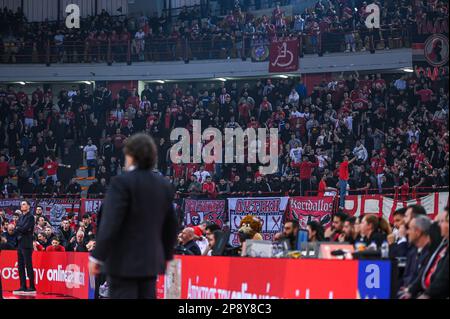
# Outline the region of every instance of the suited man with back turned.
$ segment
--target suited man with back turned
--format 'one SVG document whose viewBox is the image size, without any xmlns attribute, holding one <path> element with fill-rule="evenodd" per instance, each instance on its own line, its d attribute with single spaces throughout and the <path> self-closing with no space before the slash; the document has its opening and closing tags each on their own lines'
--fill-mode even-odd
<svg viewBox="0 0 450 319">
<path fill-rule="evenodd" d="M 156 297 L 156 281 L 158 274 L 165 273 L 166 263 L 173 258 L 173 252 L 176 239 L 177 222 L 175 212 L 173 208 L 173 193 L 172 186 L 162 177 L 152 171 L 157 161 L 157 151 L 155 143 L 149 135 L 143 134 L 137 134 L 127 139 L 124 149 L 126 172 L 113 178 L 106 195 L 102 210 L 102 221 L 99 228 L 96 240 L 96 247 L 90 257 L 89 267 L 91 275 L 98 275 L 100 270 L 106 274 L 110 289 L 110 295 L 112 299 L 150 299 Z"/>
</svg>

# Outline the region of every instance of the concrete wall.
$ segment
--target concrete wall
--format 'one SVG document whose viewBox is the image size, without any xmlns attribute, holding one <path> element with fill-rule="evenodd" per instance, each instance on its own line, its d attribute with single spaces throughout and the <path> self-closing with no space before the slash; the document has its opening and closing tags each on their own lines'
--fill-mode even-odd
<svg viewBox="0 0 450 319">
<path fill-rule="evenodd" d="M 130 15 L 135 15 L 140 16 L 140 13 L 143 12 L 148 16 L 152 16 L 154 12 L 157 12 L 159 16 L 160 15 L 164 6 L 164 0 L 133 0 L 128 2 L 128 11 Z"/>
<path fill-rule="evenodd" d="M 199 79 L 223 77 L 264 77 L 268 76 L 268 62 L 254 63 L 247 59 L 247 61 L 237 60 L 212 60 L 192 61 L 186 65 L 183 61 L 173 62 L 162 62 L 154 63 L 150 62 L 134 63 L 129 66 L 125 64 L 114 64 L 110 66 L 103 64 L 56 64 L 48 67 L 44 65 L 0 65 L 0 82 L 23 81 L 78 81 L 82 80 L 101 81 L 149 80 L 192 79 Z M 300 70 L 293 74 L 301 74 L 350 71 L 355 70 L 386 70 L 412 67 L 412 54 L 410 48 L 385 51 L 377 51 L 374 55 L 367 52 L 353 53 L 340 53 L 325 55 L 321 57 L 314 55 L 308 55 L 300 59 Z"/>
</svg>

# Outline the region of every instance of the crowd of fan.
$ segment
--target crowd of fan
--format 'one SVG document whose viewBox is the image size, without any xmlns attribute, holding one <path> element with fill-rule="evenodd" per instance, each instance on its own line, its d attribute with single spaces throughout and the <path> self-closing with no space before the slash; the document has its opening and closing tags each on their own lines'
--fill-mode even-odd
<svg viewBox="0 0 450 319">
<path fill-rule="evenodd" d="M 271 79 L 259 80 L 255 83 L 241 82 L 190 84 L 183 88 L 176 84 L 165 87 L 160 84 L 148 86 L 139 94 L 135 88 L 130 91 L 123 87 L 114 99 L 109 88 L 98 86 L 91 94 L 87 88 L 62 89 L 55 97 L 49 88 L 45 93 L 39 86 L 30 96 L 12 86 L 0 91 L 0 184 L 2 197 L 10 198 L 20 196 L 79 196 L 82 190 L 75 177 L 75 170 L 84 163 L 89 167 L 89 174 L 97 179 L 87 192 L 91 196 L 104 195 L 111 177 L 120 173 L 123 162 L 122 148 L 127 137 L 137 132 L 145 132 L 154 136 L 158 145 L 159 156 L 157 169 L 173 183 L 179 197 L 208 197 L 245 196 L 249 194 L 324 195 L 335 190 L 342 179 L 346 180 L 344 193 L 394 193 L 394 187 L 405 200 L 411 195 L 411 189 L 423 194 L 448 185 L 448 75 L 441 74 L 433 80 L 422 74 L 407 73 L 395 76 L 363 75 L 352 73 L 315 85 L 309 94 L 302 79 Z M 278 173 L 262 176 L 258 170 L 259 164 L 194 164 L 174 164 L 170 158 L 170 148 L 178 141 L 170 141 L 170 132 L 175 128 L 186 128 L 192 132 L 192 120 L 201 120 L 202 130 L 211 126 L 223 130 L 227 128 L 279 128 L 278 146 L 279 150 Z"/>
<path fill-rule="evenodd" d="M 424 208 L 419 205 L 413 205 L 399 209 L 393 215 L 393 226 L 383 218 L 372 214 L 354 217 L 341 212 L 334 214 L 331 226 L 325 229 L 318 221 L 310 221 L 307 226 L 308 235 L 307 242 L 313 243 L 330 242 L 353 245 L 358 254 L 370 253 L 395 260 L 403 264 L 399 269 L 398 277 L 391 282 L 397 292 L 396 298 L 405 299 L 417 298 L 422 299 L 436 298 L 444 299 L 449 297 L 449 263 L 448 254 L 449 224 L 448 206 L 433 221 L 428 217 Z M 199 225 L 185 228 L 179 233 L 178 240 L 177 252 L 186 255 L 225 256 L 238 256 L 245 255 L 245 242 L 242 238 L 240 246 L 234 247 L 222 243 L 227 233 L 216 224 L 209 222 L 203 222 Z M 299 223 L 294 220 L 284 222 L 283 231 L 274 237 L 275 242 L 286 241 L 290 250 L 295 250 L 299 239 L 298 233 L 300 229 Z M 382 256 L 382 250 L 386 249 L 386 255 Z"/>
<path fill-rule="evenodd" d="M 371 3 L 361 0 L 321 0 L 301 14 L 287 17 L 280 6 L 276 6 L 271 15 L 256 16 L 244 6 L 245 11 L 238 2 L 224 16 L 218 17 L 198 8 L 181 10 L 176 19 L 167 17 L 165 11 L 160 15 L 146 16 L 143 12 L 140 17 L 110 16 L 104 9 L 99 15 L 90 17 L 83 20 L 79 29 L 68 29 L 60 22 L 23 23 L 27 20 L 21 11 L 0 10 L 0 53 L 5 63 L 26 62 L 40 63 L 61 62 L 94 62 L 154 61 L 184 59 L 233 58 L 250 57 L 251 46 L 264 45 L 278 37 L 301 36 L 305 53 L 356 51 L 362 51 L 374 48 L 385 49 L 409 45 L 409 37 L 413 34 L 418 20 L 429 19 L 435 21 L 446 18 L 448 10 L 448 1 L 414 1 L 410 0 L 388 1 L 375 1 L 381 8 L 381 28 L 370 31 L 365 25 L 366 16 L 365 7 Z M 372 34 L 374 38 L 374 45 L 369 39 Z"/>
<path fill-rule="evenodd" d="M 66 251 L 79 252 L 91 252 L 95 247 L 95 239 L 96 225 L 91 215 L 87 214 L 83 215 L 80 222 L 75 214 L 71 213 L 61 221 L 60 225 L 51 225 L 41 206 L 37 206 L 33 213 L 35 220 L 33 247 L 34 251 L 39 251 L 62 252 Z M 1 232 L 0 230 L 1 240 L 1 249 L 6 250 L 17 250 L 18 234 L 15 230 L 16 224 L 22 212 L 19 210 L 15 211 L 11 220 L 8 220 L 5 210 L 0 210 Z"/>
</svg>

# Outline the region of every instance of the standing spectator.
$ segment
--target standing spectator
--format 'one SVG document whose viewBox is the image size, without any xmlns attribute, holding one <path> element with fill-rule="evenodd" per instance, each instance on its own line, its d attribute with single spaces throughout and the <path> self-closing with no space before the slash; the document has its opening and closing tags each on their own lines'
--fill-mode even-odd
<svg viewBox="0 0 450 319">
<path fill-rule="evenodd" d="M 83 149 L 83 156 L 88 168 L 88 176 L 90 177 L 94 175 L 95 177 L 95 170 L 97 166 L 97 150 L 98 150 L 96 145 L 94 145 L 91 138 L 88 139 L 88 143 Z"/>
<path fill-rule="evenodd" d="M 340 163 L 339 168 L 339 184 L 338 182 L 339 190 L 339 207 L 340 209 L 344 209 L 345 205 L 345 199 L 349 177 L 349 165 L 356 160 L 356 156 L 350 160 L 349 161 L 348 156 L 344 156 L 344 160 Z"/>
</svg>

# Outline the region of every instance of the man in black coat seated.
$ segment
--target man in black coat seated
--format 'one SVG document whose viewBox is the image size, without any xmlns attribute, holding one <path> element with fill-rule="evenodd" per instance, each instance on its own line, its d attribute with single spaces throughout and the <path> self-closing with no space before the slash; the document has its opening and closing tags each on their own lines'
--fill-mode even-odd
<svg viewBox="0 0 450 319">
<path fill-rule="evenodd" d="M 193 255 L 201 255 L 201 251 L 199 247 L 195 241 L 195 233 L 193 228 L 189 227 L 186 227 L 179 235 L 179 245 L 182 249 L 190 251 Z"/>
</svg>

